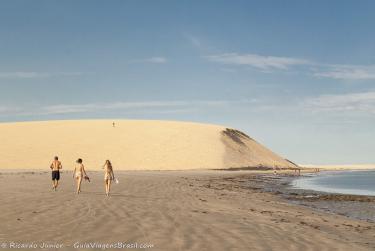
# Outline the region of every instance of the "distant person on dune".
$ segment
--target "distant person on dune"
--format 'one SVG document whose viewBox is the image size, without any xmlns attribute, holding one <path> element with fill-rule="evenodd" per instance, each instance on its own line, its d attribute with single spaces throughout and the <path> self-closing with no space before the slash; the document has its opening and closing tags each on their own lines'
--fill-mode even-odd
<svg viewBox="0 0 375 251">
<path fill-rule="evenodd" d="M 115 122 L 112 123 L 113 127 L 115 127 Z"/>
<path fill-rule="evenodd" d="M 89 180 L 89 179 L 87 175 L 83 164 L 81 163 L 83 162 L 81 158 L 79 158 L 76 162 L 77 164 L 74 170 L 73 177 L 74 179 L 75 177 L 76 181 L 77 190 L 76 191 L 78 195 L 81 191 L 81 185 L 83 177 L 86 177 L 84 178 Z"/>
<path fill-rule="evenodd" d="M 109 196 L 111 184 L 113 180 L 115 180 L 112 164 L 111 164 L 110 160 L 106 160 L 105 164 L 104 164 L 103 168 L 105 172 L 104 174 L 104 178 L 105 186 L 106 196 Z"/>
<path fill-rule="evenodd" d="M 52 176 L 53 190 L 56 191 L 60 177 L 60 169 L 62 169 L 62 165 L 60 161 L 59 161 L 57 156 L 55 156 L 54 159 L 51 164 L 50 167 L 52 171 Z"/>
</svg>

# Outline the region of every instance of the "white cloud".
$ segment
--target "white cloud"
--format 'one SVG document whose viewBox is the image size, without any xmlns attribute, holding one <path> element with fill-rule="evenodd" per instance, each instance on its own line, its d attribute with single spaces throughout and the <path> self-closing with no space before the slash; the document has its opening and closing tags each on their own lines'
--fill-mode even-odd
<svg viewBox="0 0 375 251">
<path fill-rule="evenodd" d="M 150 58 L 146 58 L 148 59 L 141 60 L 141 62 L 154 63 L 158 64 L 162 64 L 167 62 L 167 59 L 164 57 L 152 57 Z"/>
<path fill-rule="evenodd" d="M 49 77 L 50 75 L 49 73 L 27 72 L 0 72 L 0 78 L 16 78 L 20 79 L 35 78 L 42 78 Z"/>
<path fill-rule="evenodd" d="M 267 71 L 272 70 L 286 70 L 290 67 L 293 66 L 311 64 L 308 60 L 286 57 L 265 56 L 254 54 L 245 54 L 229 53 L 220 54 L 207 56 L 205 58 L 211 61 L 224 64 L 237 65 L 246 65 L 263 70 Z"/>
<path fill-rule="evenodd" d="M 103 103 L 98 103 L 82 104 L 74 105 L 68 104 L 64 104 L 48 106 L 42 108 L 42 113 L 49 114 L 72 113 L 77 113 L 93 111 L 104 110 L 117 110 L 146 108 L 165 107 L 176 106 L 180 106 L 186 104 L 182 101 L 178 101 L 162 102 L 157 101 L 155 102 L 125 102 Z"/>
<path fill-rule="evenodd" d="M 224 72 L 233 73 L 237 72 L 236 71 L 236 69 L 232 68 L 221 68 L 220 70 Z"/>
<path fill-rule="evenodd" d="M 0 106 L 0 113 L 5 113 L 11 111 L 11 108 L 10 108 L 6 106 Z"/>
<path fill-rule="evenodd" d="M 15 71 L 17 72 L 0 72 L 0 79 L 25 79 L 42 78 L 46 78 L 58 76 L 78 76 L 84 74 L 81 72 L 19 72 Z"/>
<path fill-rule="evenodd" d="M 134 102 L 124 102 L 102 103 L 74 104 L 64 104 L 47 106 L 36 108 L 31 113 L 42 115 L 63 114 L 76 113 L 93 112 L 109 110 L 119 110 L 123 111 L 142 110 L 148 110 L 157 111 L 161 113 L 164 112 L 172 111 L 183 110 L 189 109 L 193 107 L 216 107 L 225 106 L 233 104 L 253 103 L 257 101 L 253 100 L 241 100 L 237 101 L 231 100 L 203 100 L 187 101 L 182 100 L 178 101 L 156 101 Z"/>
<path fill-rule="evenodd" d="M 321 77 L 336 79 L 347 80 L 371 80 L 375 79 L 375 65 L 371 65 L 367 66 L 363 65 L 327 65 L 326 68 L 328 69 L 324 69 L 314 73 L 314 76 Z"/>
<path fill-rule="evenodd" d="M 227 100 L 196 100 L 194 101 L 178 100 L 176 101 L 152 101 L 130 102 L 95 103 L 79 104 L 63 104 L 43 106 L 12 107 L 0 106 L 0 116 L 20 116 L 41 115 L 45 116 L 52 115 L 80 113 L 91 113 L 107 111 L 121 111 L 129 113 L 144 113 L 148 112 L 157 113 L 183 113 L 209 107 L 221 107 L 233 104 L 240 104 L 252 102 L 256 102 L 253 100 L 241 100 L 237 101 Z"/>
<path fill-rule="evenodd" d="M 192 35 L 187 33 L 183 33 L 183 36 L 194 46 L 198 48 L 202 47 L 202 43 L 201 43 L 200 39 L 199 39 L 196 37 Z"/>
<path fill-rule="evenodd" d="M 164 64 L 168 62 L 168 59 L 164 57 L 158 56 L 154 57 L 152 57 L 140 59 L 136 59 L 128 61 L 129 64 L 136 64 L 143 63 L 160 64 Z"/>
<path fill-rule="evenodd" d="M 322 95 L 318 97 L 309 99 L 305 101 L 305 106 L 309 109 L 315 112 L 319 111 L 334 112 L 363 112 L 368 113 L 375 114 L 375 92 L 363 92 L 359 93 L 353 93 L 334 95 Z"/>
<path fill-rule="evenodd" d="M 223 53 L 223 54 L 212 55 L 203 57 L 212 62 L 235 66 L 250 66 L 259 70 L 265 73 L 270 73 L 276 70 L 288 70 L 293 67 L 300 66 L 314 66 L 312 67 L 307 67 L 303 68 L 305 73 L 321 78 L 328 78 L 340 80 L 375 80 L 375 65 L 352 65 L 330 64 L 321 64 L 309 60 L 289 57 L 264 56 L 256 54 Z"/>
</svg>

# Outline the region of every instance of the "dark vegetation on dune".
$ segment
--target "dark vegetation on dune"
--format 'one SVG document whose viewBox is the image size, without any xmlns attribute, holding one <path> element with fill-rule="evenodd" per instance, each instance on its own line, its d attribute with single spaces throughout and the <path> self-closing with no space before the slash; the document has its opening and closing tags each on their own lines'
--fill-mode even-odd
<svg viewBox="0 0 375 251">
<path fill-rule="evenodd" d="M 235 142 L 242 145 L 245 145 L 245 142 L 244 144 L 243 139 L 253 140 L 253 139 L 244 133 L 238 130 L 227 128 L 226 129 L 222 131 L 222 133 L 230 138 Z"/>
<path fill-rule="evenodd" d="M 254 140 L 246 134 L 238 130 L 229 128 L 227 128 L 221 132 L 223 135 L 228 137 L 236 143 L 240 145 L 245 146 L 247 147 L 244 141 L 245 140 Z M 225 170 L 234 170 L 232 171 L 239 170 L 273 170 L 274 168 L 278 169 L 281 167 L 276 166 L 274 167 L 262 165 L 258 165 L 256 166 L 252 166 L 236 167 L 232 167 L 224 169 Z M 288 162 L 294 166 L 295 167 L 285 168 L 282 169 L 288 169 L 293 170 L 297 168 L 300 168 L 297 164 L 287 159 L 284 159 Z"/>
<path fill-rule="evenodd" d="M 297 165 L 297 164 L 293 162 L 288 159 L 285 159 L 285 160 L 294 165 L 297 167 L 299 167 L 299 165 Z"/>
</svg>

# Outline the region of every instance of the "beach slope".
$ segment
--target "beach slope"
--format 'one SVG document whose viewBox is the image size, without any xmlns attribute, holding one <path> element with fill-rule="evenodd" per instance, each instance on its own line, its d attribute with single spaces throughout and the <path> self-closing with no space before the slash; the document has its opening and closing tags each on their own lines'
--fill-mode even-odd
<svg viewBox="0 0 375 251">
<path fill-rule="evenodd" d="M 51 191 L 50 172 L 24 172 L 10 171 L 0 174 L 0 188 L 2 192 L 2 203 L 0 203 L 0 235 L 1 243 L 45 243 L 63 245 L 60 250 L 90 250 L 84 245 L 111 245 L 119 242 L 129 244 L 152 245 L 148 250 L 197 250 L 215 250 L 219 251 L 236 250 L 243 251 L 248 250 L 329 251 L 333 250 L 348 251 L 375 250 L 374 232 L 375 224 L 370 222 L 356 220 L 291 204 L 273 194 L 253 189 L 247 184 L 259 185 L 260 177 L 245 171 L 232 172 L 226 171 L 201 171 L 124 171 L 115 173 L 121 183 L 113 186 L 111 196 L 104 197 L 103 172 L 89 172 L 91 182 L 83 182 L 81 195 L 75 195 L 71 173 L 64 172 L 57 192 Z M 55 247 L 44 250 L 55 250 Z M 102 250 L 97 247 L 93 250 Z"/>
</svg>

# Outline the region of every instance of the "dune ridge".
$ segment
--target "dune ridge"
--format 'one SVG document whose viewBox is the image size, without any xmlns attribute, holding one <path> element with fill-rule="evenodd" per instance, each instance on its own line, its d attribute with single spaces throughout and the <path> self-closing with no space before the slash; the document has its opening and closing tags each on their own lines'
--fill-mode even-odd
<svg viewBox="0 0 375 251">
<path fill-rule="evenodd" d="M 5 169 L 47 169 L 51 160 L 56 154 L 62 160 L 64 168 L 69 169 L 73 168 L 76 158 L 82 158 L 87 168 L 91 170 L 100 170 L 106 159 L 110 159 L 113 163 L 117 170 L 173 170 L 206 169 L 245 168 L 249 167 L 262 168 L 296 168 L 295 164 L 279 156 L 257 142 L 243 132 L 222 126 L 187 122 L 163 121 L 131 120 L 65 120 L 61 121 L 21 122 L 0 124 L 0 150 L 2 154 L 0 158 L 0 168 Z M 115 128 L 111 125 L 115 121 Z"/>
</svg>

